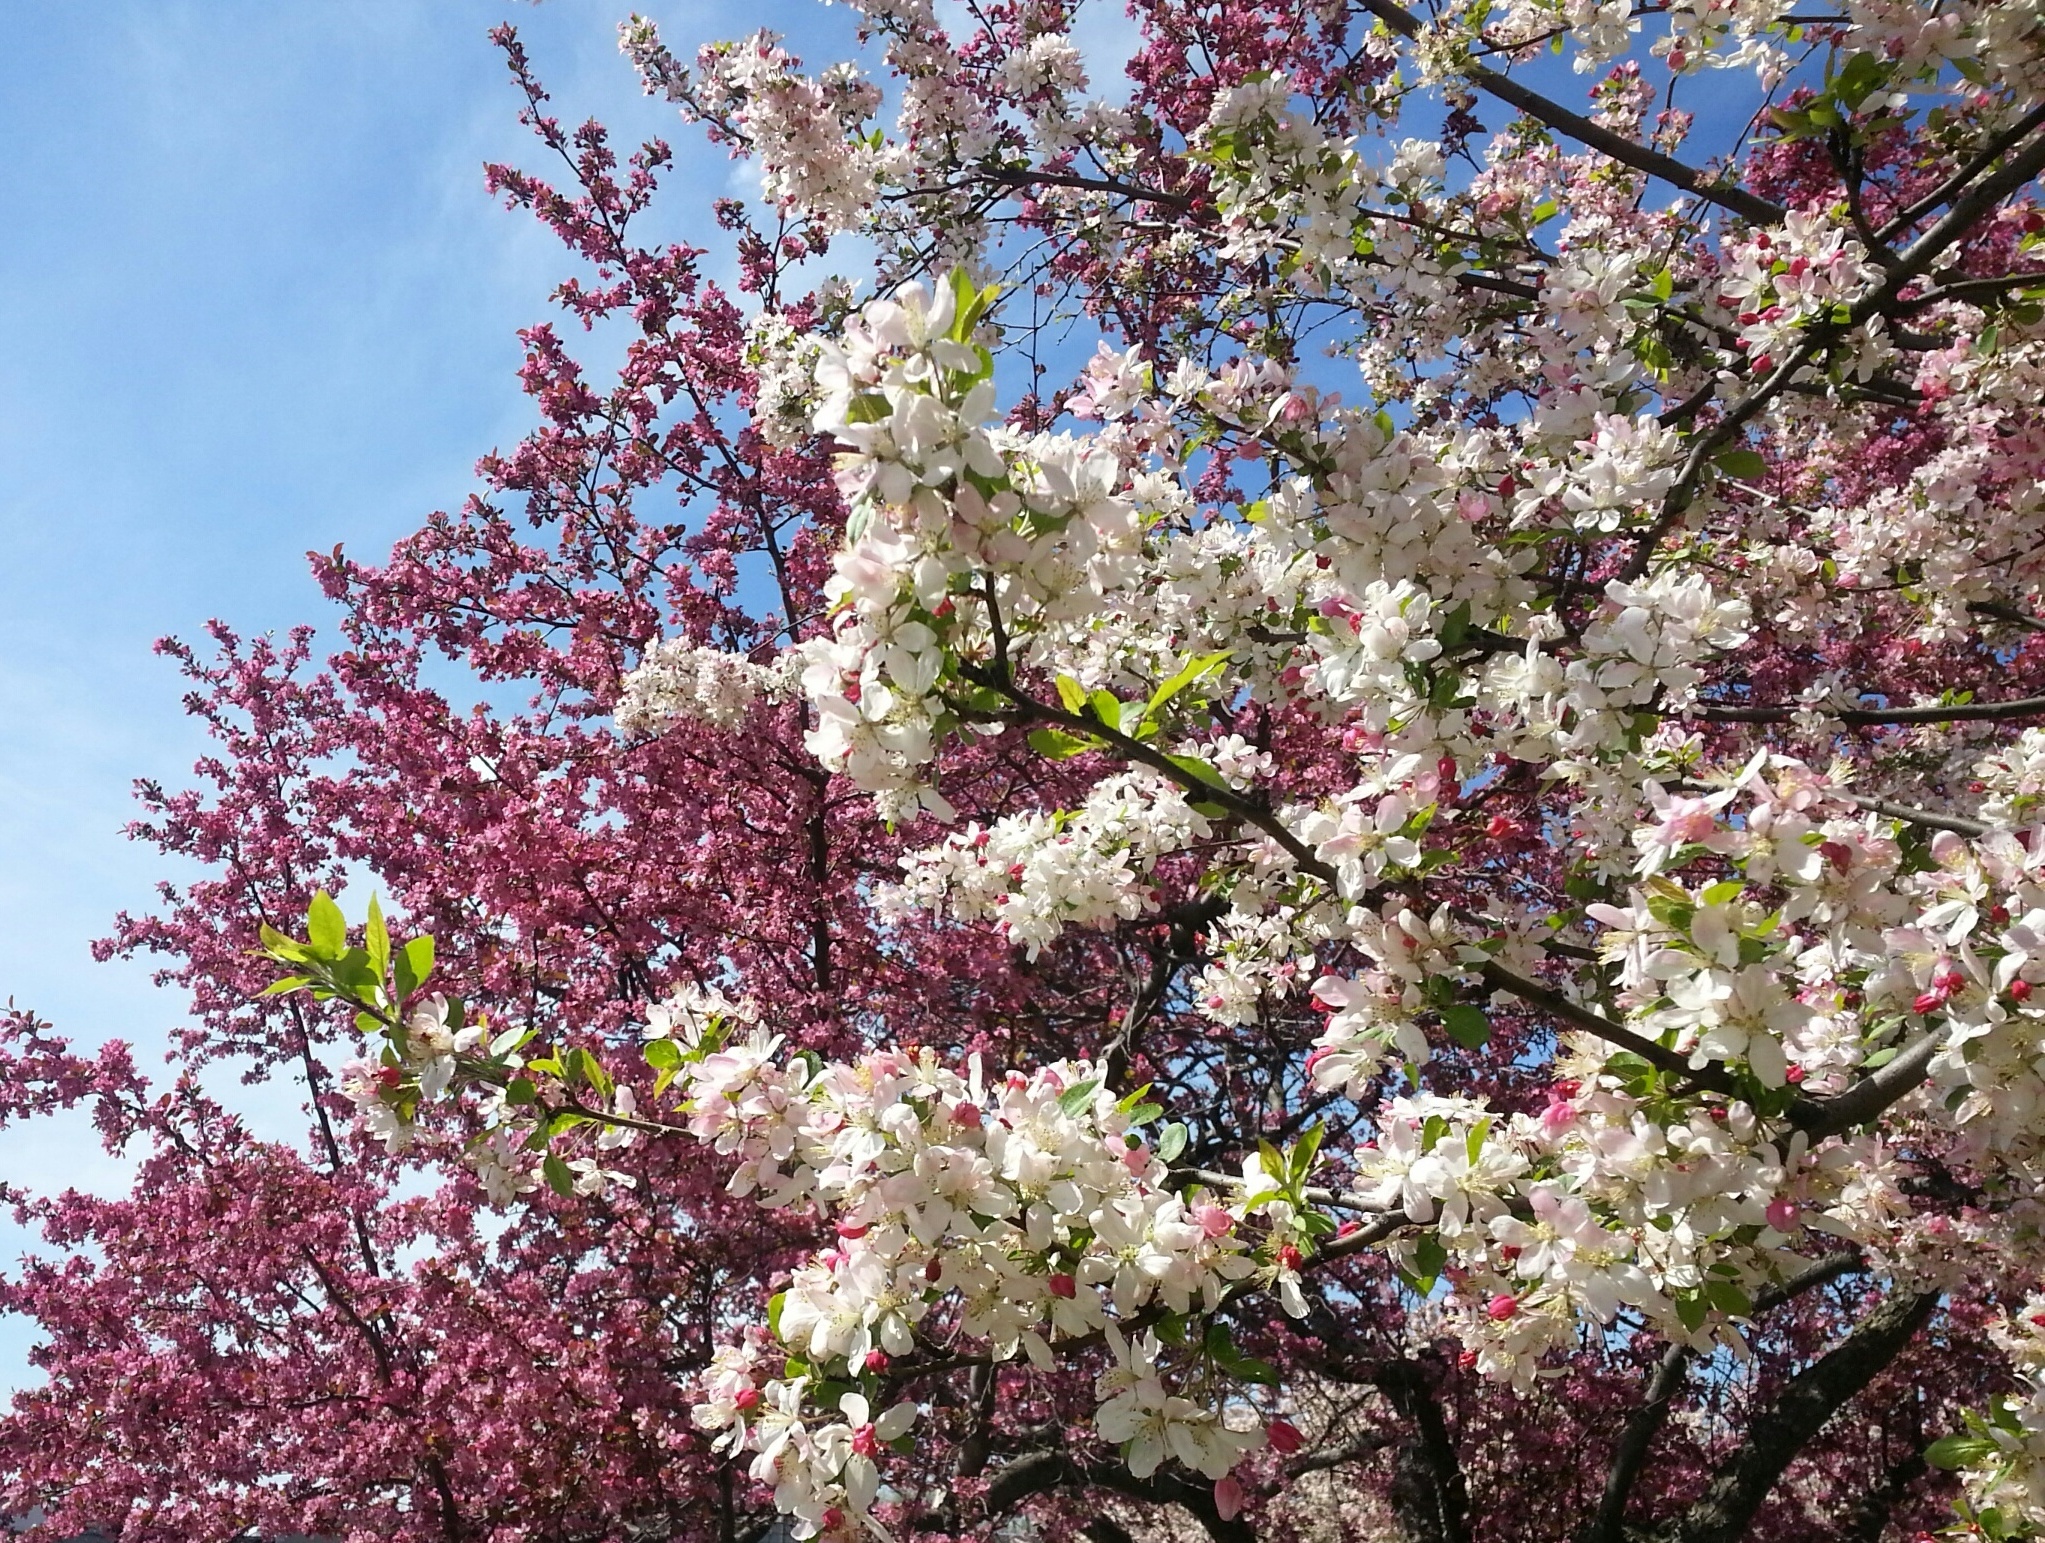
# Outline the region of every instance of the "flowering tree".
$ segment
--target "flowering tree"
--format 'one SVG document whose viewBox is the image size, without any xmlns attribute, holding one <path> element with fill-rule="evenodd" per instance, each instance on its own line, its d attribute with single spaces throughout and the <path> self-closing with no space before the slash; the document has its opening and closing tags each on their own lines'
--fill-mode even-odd
<svg viewBox="0 0 2045 1543">
<path fill-rule="evenodd" d="M 1078 5 L 862 0 L 867 58 L 813 74 L 765 33 L 679 62 L 639 18 L 621 35 L 648 87 L 761 172 L 761 207 L 720 204 L 739 293 L 702 278 L 698 250 L 639 237 L 670 151 L 559 128 L 508 32 L 529 121 L 570 180 L 491 171 L 593 268 L 558 293 L 576 320 L 624 338 L 617 385 L 599 392 L 551 328 L 526 335 L 539 430 L 482 471 L 534 534 L 489 499 L 433 520 L 380 568 L 319 558 L 347 646 L 316 673 L 304 638 L 180 655 L 223 746 L 207 798 L 150 790 L 149 837 L 221 868 L 108 945 L 161 953 L 198 1000 L 189 1063 L 232 1052 L 307 1083 L 316 1140 L 302 1152 L 256 1142 L 189 1081 L 152 1096 L 118 1048 L 89 1063 L 17 1018 L 5 1113 L 90 1101 L 109 1139 L 149 1153 L 132 1201 L 17 1197 L 74 1256 L 12 1280 L 6 1302 L 46 1324 L 49 1378 L 5 1428 L 17 1494 L 140 1539 L 269 1529 L 448 1539 L 821 1536 L 1322 1538 L 1660 1540 L 1880 1538 L 1943 1525 L 1997 1539 L 2045 1531 L 2045 1114 L 2045 738 L 2044 263 L 2045 18 L 2033 4 L 1514 3 L 1442 9 L 1137 0 L 1128 92 L 1092 97 Z M 531 694 L 520 711 L 454 706 L 446 663 Z M 373 870 L 402 926 L 326 898 L 350 864 Z"/>
</svg>

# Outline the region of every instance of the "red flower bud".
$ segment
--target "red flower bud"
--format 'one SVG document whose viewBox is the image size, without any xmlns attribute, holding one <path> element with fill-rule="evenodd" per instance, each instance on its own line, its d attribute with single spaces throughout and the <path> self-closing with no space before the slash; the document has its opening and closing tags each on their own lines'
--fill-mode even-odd
<svg viewBox="0 0 2045 1543">
<path fill-rule="evenodd" d="M 1050 1275 L 1047 1280 L 1047 1288 L 1053 1296 L 1068 1300 L 1076 1298 L 1077 1290 L 1075 1278 L 1069 1272 Z"/>
<path fill-rule="evenodd" d="M 1514 1316 L 1518 1310 L 1518 1300 L 1514 1295 L 1507 1293 L 1499 1293 L 1491 1298 L 1486 1307 L 1487 1316 L 1496 1321 L 1504 1321 Z"/>
<path fill-rule="evenodd" d="M 1270 1447 L 1280 1455 L 1290 1455 L 1298 1451 L 1304 1443 L 1303 1435 L 1290 1423 L 1282 1419 L 1273 1419 L 1266 1424 L 1265 1433 Z"/>
</svg>

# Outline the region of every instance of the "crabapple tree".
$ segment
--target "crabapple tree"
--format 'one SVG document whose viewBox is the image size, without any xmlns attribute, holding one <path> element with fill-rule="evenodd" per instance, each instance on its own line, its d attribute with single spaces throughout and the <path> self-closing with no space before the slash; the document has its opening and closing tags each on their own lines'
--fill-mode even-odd
<svg viewBox="0 0 2045 1543">
<path fill-rule="evenodd" d="M 523 494 L 533 539 L 487 498 L 433 521 L 379 569 L 321 556 L 348 646 L 308 679 L 304 643 L 184 657 L 226 745 L 211 799 L 155 792 L 150 835 L 226 867 L 112 945 L 165 952 L 200 997 L 189 1057 L 233 1049 L 306 1078 L 323 1137 L 306 1155 L 264 1150 L 189 1087 L 150 1103 L 121 1057 L 82 1062 L 21 1021 L 12 1113 L 87 1100 L 185 1196 L 177 1245 L 140 1261 L 149 1203 L 22 1202 L 110 1264 L 24 1277 L 11 1302 L 68 1327 L 8 1435 L 22 1453 L 79 1453 L 130 1364 L 164 1378 L 221 1342 L 177 1408 L 302 1408 L 331 1374 L 345 1438 L 322 1447 L 302 1412 L 231 1472 L 161 1450 L 88 1462 L 75 1515 L 122 1515 L 141 1537 L 177 1509 L 421 1538 L 1082 1536 L 1697 1543 L 2045 1532 L 2045 265 L 2045 7 L 1978 0 L 1520 0 L 1408 10 L 1394 0 L 1131 0 L 1126 49 L 1078 2 L 857 0 L 858 56 L 813 72 L 767 32 L 679 57 L 643 17 L 620 30 L 649 94 L 758 173 L 759 199 L 716 206 L 736 283 L 711 283 L 694 247 L 641 239 L 668 146 L 618 162 L 600 128 L 560 129 L 514 37 L 501 34 L 533 126 L 572 184 L 492 170 L 591 267 L 557 294 L 575 320 L 624 338 L 617 386 L 599 393 L 551 328 L 527 334 L 538 432 L 482 469 L 496 496 Z M 263 1181 L 277 1217 L 221 1286 L 229 1330 L 203 1335 L 207 1194 L 242 1219 Z M 533 691 L 526 712 L 458 711 L 430 681 L 444 659 Z M 394 901 L 353 930 L 326 891 L 345 862 L 370 868 Z M 102 1352 L 126 1298 L 155 1316 Z"/>
</svg>

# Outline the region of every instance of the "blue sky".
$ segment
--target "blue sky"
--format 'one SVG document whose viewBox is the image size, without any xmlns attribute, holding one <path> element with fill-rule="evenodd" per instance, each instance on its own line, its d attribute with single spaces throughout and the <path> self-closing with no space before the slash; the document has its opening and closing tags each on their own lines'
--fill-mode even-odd
<svg viewBox="0 0 2045 1543">
<path fill-rule="evenodd" d="M 599 115 L 628 143 L 660 133 L 681 152 L 684 207 L 700 208 L 731 182 L 732 164 L 640 91 L 614 40 L 629 0 L 113 0 L 12 0 L 0 21 L 0 522 L 0 994 L 35 1009 L 80 1043 L 120 1036 L 156 1052 L 185 1007 L 180 994 L 152 989 L 146 964 L 93 964 L 88 946 L 121 907 L 146 908 L 166 860 L 121 836 L 137 776 L 185 786 L 204 742 L 182 713 L 178 676 L 150 648 L 165 633 L 196 637 L 215 615 L 248 633 L 330 618 L 303 555 L 340 542 L 369 555 L 471 490 L 477 455 L 518 439 L 530 417 L 515 380 L 518 328 L 548 315 L 547 291 L 568 269 L 552 236 L 482 191 L 485 159 L 536 160 L 487 28 L 516 21 L 564 120 Z M 0 1174 L 18 1182 L 118 1188 L 122 1177 L 81 1120 L 0 1133 Z M 794 0 L 766 6 L 691 2 L 652 10 L 678 49 L 771 22 L 803 35 L 842 30 L 835 14 Z M 23 1337 L 0 1322 L 0 1388 L 21 1381 Z M 266 1121 L 282 1134 L 295 1099 L 276 1091 Z M 0 1261 L 19 1252 L 19 1235 L 0 1231 Z"/>
</svg>

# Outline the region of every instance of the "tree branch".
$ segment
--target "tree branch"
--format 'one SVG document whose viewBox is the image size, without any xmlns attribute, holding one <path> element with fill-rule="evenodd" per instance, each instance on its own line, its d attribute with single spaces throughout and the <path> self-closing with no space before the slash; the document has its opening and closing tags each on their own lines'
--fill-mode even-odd
<svg viewBox="0 0 2045 1543">
<path fill-rule="evenodd" d="M 1961 721 L 1988 721 L 2045 715 L 2045 696 L 1994 702 L 1975 702 L 1948 705 L 1932 704 L 1913 707 L 1817 710 L 1848 725 L 1863 726 L 1899 725 Z M 1788 721 L 1807 707 L 1779 704 L 1753 706 L 1709 705 L 1699 707 L 1694 716 L 1708 722 L 1775 723 Z"/>
<path fill-rule="evenodd" d="M 1548 127 L 1557 130 L 1614 160 L 1729 210 L 1759 225 L 1779 224 L 1787 214 L 1783 207 L 1738 187 L 1707 180 L 1694 169 L 1650 147 L 1630 140 L 1522 85 L 1510 77 L 1479 63 L 1467 62 L 1459 66 L 1460 73 L 1473 84 Z M 1405 38 L 1415 38 L 1421 30 L 1419 20 L 1393 0 L 1359 0 L 1363 7 Z"/>
<path fill-rule="evenodd" d="M 1403 1358 L 1385 1363 L 1372 1380 L 1414 1430 L 1414 1438 L 1399 1453 L 1390 1498 L 1410 1543 L 1469 1543 L 1467 1492 L 1456 1450 L 1441 1411 L 1439 1400 L 1421 1365 Z"/>
<path fill-rule="evenodd" d="M 1936 1309 L 1940 1294 L 1897 1291 L 1855 1328 L 1838 1346 L 1792 1379 L 1772 1406 L 1753 1420 L 1739 1449 L 1730 1456 L 1709 1488 L 1667 1534 L 1671 1543 L 1737 1543 L 1782 1473 L 1832 1416 L 1895 1358 Z"/>
</svg>

